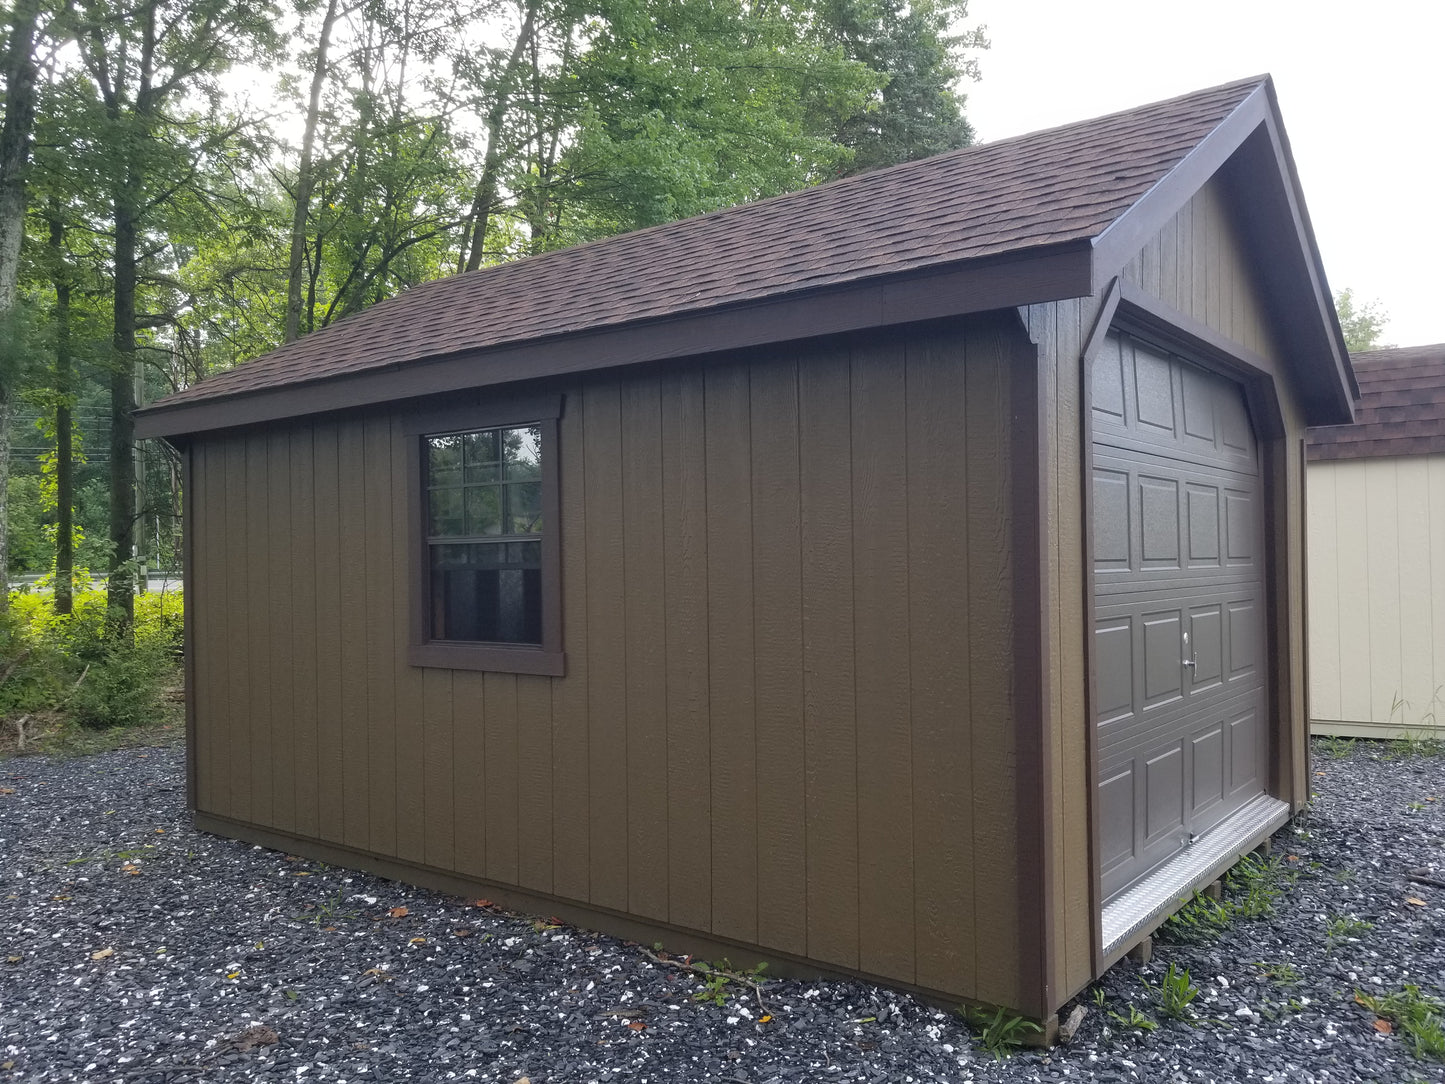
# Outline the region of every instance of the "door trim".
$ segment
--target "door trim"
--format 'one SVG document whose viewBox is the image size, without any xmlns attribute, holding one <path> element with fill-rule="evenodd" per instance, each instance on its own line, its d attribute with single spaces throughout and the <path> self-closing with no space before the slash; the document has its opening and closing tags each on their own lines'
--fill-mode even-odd
<svg viewBox="0 0 1445 1084">
<path fill-rule="evenodd" d="M 1128 282 L 1115 277 L 1106 288 L 1099 314 L 1080 357 L 1082 380 L 1080 482 L 1086 529 L 1083 533 L 1084 630 L 1086 727 L 1091 890 L 1093 970 L 1096 978 L 1152 930 L 1147 923 L 1127 932 L 1128 943 L 1121 941 L 1105 948 L 1100 867 L 1101 831 L 1097 793 L 1099 754 L 1094 722 L 1097 717 L 1097 661 L 1090 633 L 1095 624 L 1094 513 L 1090 484 L 1093 470 L 1093 363 L 1109 332 L 1126 333 L 1208 371 L 1241 384 L 1259 448 L 1261 489 L 1264 515 L 1266 635 L 1265 704 L 1269 716 L 1264 795 L 1278 798 L 1287 779 L 1289 699 L 1287 676 L 1290 668 L 1287 630 L 1280 636 L 1280 579 L 1283 575 L 1286 591 L 1284 617 L 1288 617 L 1288 509 L 1280 506 L 1288 497 L 1282 471 L 1285 424 L 1274 379 L 1266 359 Z"/>
</svg>

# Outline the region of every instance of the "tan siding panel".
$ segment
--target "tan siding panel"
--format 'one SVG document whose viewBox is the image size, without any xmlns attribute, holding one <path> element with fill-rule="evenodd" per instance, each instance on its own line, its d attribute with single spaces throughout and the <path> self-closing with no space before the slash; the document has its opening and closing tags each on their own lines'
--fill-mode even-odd
<svg viewBox="0 0 1445 1084">
<path fill-rule="evenodd" d="M 585 528 L 587 605 L 590 832 L 590 903 L 623 911 L 627 906 L 627 742 L 625 583 L 621 558 L 624 542 L 621 482 L 621 430 L 619 390 L 614 383 L 592 383 L 586 390 L 584 412 Z"/>
<path fill-rule="evenodd" d="M 625 596 L 627 737 L 627 791 L 628 911 L 661 920 L 668 915 L 667 726 L 665 612 L 665 553 L 663 545 L 661 404 L 656 378 L 628 380 L 621 392 L 623 549 L 621 554 L 627 587 Z"/>
<path fill-rule="evenodd" d="M 422 689 L 421 717 L 424 782 L 422 813 L 424 827 L 423 854 L 427 864 L 440 869 L 453 869 L 458 863 L 456 785 L 456 752 L 453 689 L 454 671 L 427 668 L 419 671 Z M 408 814 L 402 822 L 411 820 Z"/>
<path fill-rule="evenodd" d="M 968 714 L 971 665 L 968 651 L 967 492 L 964 468 L 967 458 L 963 343 L 957 337 L 941 334 L 907 346 L 908 555 L 914 815 L 912 849 L 921 859 L 914 864 L 917 982 L 925 987 L 973 992 L 974 944 L 978 923 L 973 890 L 972 772 Z"/>
<path fill-rule="evenodd" d="M 669 920 L 694 929 L 711 929 L 712 887 L 708 639 L 705 427 L 704 388 L 701 370 L 693 369 L 662 377 L 661 396 L 664 518 L 667 715 Z"/>
<path fill-rule="evenodd" d="M 402 797 L 398 783 L 404 780 L 409 787 L 420 783 L 420 741 L 399 742 L 399 717 L 395 683 L 396 629 L 394 623 L 392 513 L 393 498 L 390 426 L 385 418 L 369 418 L 361 427 L 361 453 L 358 466 L 363 479 L 364 583 L 364 616 L 365 672 L 356 676 L 366 689 L 368 738 L 367 784 L 371 792 L 368 799 L 370 850 L 387 855 L 397 854 L 397 809 Z M 409 803 L 415 795 L 414 791 L 406 796 Z"/>
<path fill-rule="evenodd" d="M 859 897 L 860 965 L 864 970 L 912 981 L 914 972 L 912 805 L 912 753 L 909 726 L 907 474 L 904 368 L 898 345 L 854 348 L 852 364 L 852 443 L 855 678 L 857 706 Z"/>
<path fill-rule="evenodd" d="M 1315 719 L 1342 720 L 1340 658 L 1340 631 L 1338 536 L 1338 513 L 1335 497 L 1336 472 L 1333 465 L 1311 465 L 1308 476 L 1309 620 L 1312 715 Z"/>
<path fill-rule="evenodd" d="M 583 396 L 569 394 L 559 427 L 560 495 L 564 645 L 567 656 L 567 676 L 552 682 L 553 818 L 554 891 L 561 896 L 584 901 L 589 899 L 590 831 L 587 600 L 587 539 L 585 515 Z"/>
<path fill-rule="evenodd" d="M 851 472 L 839 468 L 851 463 L 849 373 L 845 359 L 821 352 L 800 358 L 799 374 L 803 560 L 804 708 L 808 842 L 807 873 L 809 956 L 845 967 L 858 967 L 858 837 L 856 711 L 853 689 L 852 494 Z"/>
<path fill-rule="evenodd" d="M 232 817 L 229 767 L 231 732 L 236 724 L 231 710 L 228 624 L 230 612 L 227 585 L 227 519 L 225 445 L 211 440 L 197 446 L 193 463 L 193 486 L 200 499 L 195 506 L 197 534 L 193 550 L 195 568 L 192 603 L 197 622 L 194 641 L 197 653 L 196 666 L 198 805 L 201 810 Z"/>
<path fill-rule="evenodd" d="M 387 553 L 391 591 L 390 625 L 391 629 L 390 657 L 395 701 L 396 845 L 398 855 L 423 855 L 438 851 L 451 857 L 452 810 L 450 806 L 449 763 L 438 764 L 436 745 L 441 744 L 450 755 L 450 732 L 439 738 L 428 723 L 423 669 L 409 664 L 406 653 L 410 632 L 410 609 L 414 598 L 423 590 L 412 554 L 421 525 L 412 522 L 408 494 L 414 462 L 410 455 L 410 440 L 400 419 L 392 419 L 388 428 L 373 432 L 378 445 L 378 472 L 385 470 L 390 528 Z M 432 782 L 449 781 L 435 796 L 430 793 Z M 387 460 L 381 461 L 381 449 L 387 449 Z"/>
<path fill-rule="evenodd" d="M 518 731 L 517 674 L 486 673 L 484 677 L 484 715 L 483 726 L 486 754 L 484 771 L 486 852 L 487 878 L 506 884 L 518 884 L 519 800 L 517 773 L 518 753 Z"/>
<path fill-rule="evenodd" d="M 708 571 L 709 663 L 711 738 L 711 769 L 713 934 L 751 942 L 757 937 L 758 844 L 752 603 L 753 583 L 750 492 L 751 477 L 748 369 L 742 364 L 711 367 L 705 374 Z"/>
<path fill-rule="evenodd" d="M 252 561 L 263 570 L 267 603 L 263 610 L 268 648 L 268 671 L 270 722 L 268 742 L 271 761 L 273 811 L 269 825 L 290 834 L 297 831 L 296 802 L 296 729 L 292 709 L 292 692 L 296 674 L 292 661 L 295 654 L 291 612 L 293 587 L 291 541 L 294 531 L 291 515 L 289 478 L 292 469 L 290 441 L 284 431 L 274 430 L 267 436 L 254 438 L 258 443 L 264 439 L 267 451 L 265 539 L 260 549 L 252 551 Z"/>
<path fill-rule="evenodd" d="M 351 542 L 344 541 L 341 528 L 340 435 L 336 424 L 319 424 L 313 436 L 315 479 L 314 488 L 316 535 L 314 562 L 316 645 L 317 654 L 318 834 L 324 840 L 345 843 L 345 779 L 347 738 L 342 723 L 346 706 L 355 709 L 355 703 L 343 704 L 343 645 L 349 636 L 342 623 L 343 560 L 351 554 Z"/>
<path fill-rule="evenodd" d="M 973 796 L 974 808 L 975 900 L 981 920 L 976 941 L 978 996 L 989 1003 L 1017 1004 L 1020 996 L 1016 820 L 1017 816 L 1011 646 L 1013 642 L 1011 533 L 1010 468 L 1006 455 L 1010 409 L 1005 345 L 998 331 L 970 333 L 966 371 L 966 423 L 969 436 L 968 477 L 969 652 L 975 677 L 971 685 Z"/>
<path fill-rule="evenodd" d="M 289 600 L 292 638 L 291 663 L 294 669 L 289 725 L 294 729 L 296 832 L 304 837 L 320 836 L 318 789 L 320 752 L 318 728 L 320 674 L 317 663 L 316 581 L 315 568 L 317 562 L 314 446 L 311 426 L 295 428 L 289 436 L 289 506 L 291 525 L 289 553 L 292 572 Z"/>
<path fill-rule="evenodd" d="M 807 951 L 805 768 L 803 717 L 802 609 L 797 365 L 791 358 L 754 365 L 750 377 L 754 670 L 756 686 L 757 808 L 760 836 L 758 856 L 758 939 L 763 945 L 799 954 Z"/>
<path fill-rule="evenodd" d="M 479 671 L 461 670 L 452 673 L 452 716 L 454 761 L 452 775 L 454 846 L 456 870 L 477 878 L 488 876 L 487 849 L 488 820 L 486 779 L 487 753 L 484 728 L 485 718 L 485 675 Z"/>
<path fill-rule="evenodd" d="M 537 676 L 520 675 L 515 678 L 518 720 L 517 749 L 518 883 L 529 890 L 550 894 L 553 883 L 553 835 L 551 679 Z"/>
<path fill-rule="evenodd" d="M 368 686 L 367 626 L 372 620 L 367 608 L 368 579 L 365 516 L 364 438 L 360 422 L 342 423 L 337 434 L 338 506 L 343 517 L 340 526 L 340 609 L 338 630 L 341 647 L 341 726 L 344 844 L 360 849 L 371 850 L 370 828 L 372 813 L 369 747 L 371 739 Z M 394 802 L 394 792 L 381 795 L 380 802 Z M 355 522 L 360 511 L 363 523 Z"/>
<path fill-rule="evenodd" d="M 249 627 L 251 586 L 249 582 L 247 557 L 249 500 L 247 486 L 246 446 L 243 440 L 235 438 L 224 441 L 226 501 L 225 553 L 228 692 L 228 709 L 226 777 L 229 781 L 229 814 L 242 822 L 252 820 L 259 805 L 253 780 L 252 729 L 256 716 L 252 709 L 252 689 Z M 269 787 L 263 782 L 260 793 L 268 795 Z"/>
</svg>

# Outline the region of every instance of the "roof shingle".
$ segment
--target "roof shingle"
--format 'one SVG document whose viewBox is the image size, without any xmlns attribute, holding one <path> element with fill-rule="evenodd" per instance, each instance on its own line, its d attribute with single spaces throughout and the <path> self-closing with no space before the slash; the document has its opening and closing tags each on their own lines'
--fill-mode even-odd
<svg viewBox="0 0 1445 1084">
<path fill-rule="evenodd" d="M 689 219 L 416 286 L 403 294 L 160 401 L 168 406 L 303 384 L 450 354 L 653 320 L 894 274 L 1096 238 L 1186 157 L 1201 141 L 1265 82 L 1262 77 L 1228 84 L 1109 116 L 957 151 Z"/>
<path fill-rule="evenodd" d="M 1362 352 L 1352 356 L 1360 392 L 1355 424 L 1314 428 L 1309 431 L 1307 453 L 1310 461 L 1386 456 L 1424 455 L 1445 452 L 1445 344 Z"/>
</svg>

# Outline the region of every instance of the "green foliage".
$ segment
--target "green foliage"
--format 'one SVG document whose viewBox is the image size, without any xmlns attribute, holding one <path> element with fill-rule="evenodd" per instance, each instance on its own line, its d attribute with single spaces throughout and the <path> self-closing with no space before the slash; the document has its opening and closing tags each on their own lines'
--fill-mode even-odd
<svg viewBox="0 0 1445 1084">
<path fill-rule="evenodd" d="M 1193 1012 L 1189 1006 L 1199 994 L 1199 988 L 1192 983 L 1189 971 L 1184 968 L 1178 968 L 1175 963 L 1171 962 L 1157 989 L 1160 1012 L 1173 1019 L 1184 1021 L 1193 1019 Z"/>
<path fill-rule="evenodd" d="M 1393 1021 L 1410 1040 L 1415 1055 L 1420 1058 L 1445 1061 L 1445 1005 L 1438 999 L 1422 992 L 1419 986 L 1407 983 L 1401 991 L 1379 998 L 1356 990 L 1354 1000 L 1381 1018 Z"/>
<path fill-rule="evenodd" d="M 965 1010 L 965 1015 L 969 1023 L 975 1030 L 975 1036 L 980 1046 L 991 1054 L 995 1060 L 1001 1060 L 1009 1056 L 1028 1041 L 1030 1035 L 1040 1033 L 1042 1029 L 1039 1024 L 1019 1016 L 1010 1014 L 1004 1008 L 999 1008 L 991 1014 L 980 1010 Z"/>
<path fill-rule="evenodd" d="M 1348 736 L 1329 735 L 1322 738 L 1320 744 L 1327 756 L 1333 759 L 1342 759 L 1347 757 L 1354 751 L 1356 739 Z"/>
<path fill-rule="evenodd" d="M 1389 319 L 1388 314 L 1378 301 L 1357 302 L 1351 289 L 1347 288 L 1338 292 L 1335 297 L 1335 305 L 1347 349 L 1351 354 L 1389 348 L 1390 344 L 1381 343 L 1381 337 Z"/>
<path fill-rule="evenodd" d="M 1277 857 L 1263 858 L 1249 853 L 1225 876 L 1223 900 L 1215 900 L 1198 892 L 1166 922 L 1164 930 L 1179 941 L 1208 940 L 1238 919 L 1262 918 L 1274 914 L 1276 903 L 1298 876 L 1296 872 L 1285 867 Z"/>
<path fill-rule="evenodd" d="M 1277 987 L 1290 987 L 1299 985 L 1302 980 L 1302 975 L 1296 967 L 1287 963 L 1269 964 L 1262 961 L 1255 964 L 1270 981 Z"/>
<path fill-rule="evenodd" d="M 1157 1022 L 1148 1016 L 1131 1003 L 1126 1006 L 1127 1014 L 1123 1014 L 1113 1010 L 1109 1010 L 1109 1016 L 1124 1027 L 1145 1032 L 1153 1032 L 1158 1026 Z"/>
<path fill-rule="evenodd" d="M 739 972 L 733 970 L 729 960 L 724 959 L 713 964 L 693 964 L 692 969 L 701 976 L 703 986 L 691 996 L 694 1001 L 708 1002 L 723 1008 L 735 991 L 735 985 L 741 984 L 755 989 L 765 982 L 766 962 L 760 963 L 753 968 Z"/>
<path fill-rule="evenodd" d="M 1337 942 L 1355 939 L 1374 928 L 1372 923 L 1359 919 L 1353 916 L 1335 916 L 1330 918 L 1326 926 L 1326 939 L 1329 947 L 1334 948 Z"/>
<path fill-rule="evenodd" d="M 132 638 L 116 638 L 108 634 L 105 591 L 87 588 L 77 593 L 72 614 L 55 614 L 49 594 L 38 590 L 12 593 L 10 610 L 0 624 L 0 715 L 11 716 L 58 710 L 68 722 L 92 728 L 141 726 L 158 720 L 163 692 L 176 678 L 182 647 L 182 604 L 179 592 L 151 592 L 136 599 L 136 622 Z"/>
</svg>

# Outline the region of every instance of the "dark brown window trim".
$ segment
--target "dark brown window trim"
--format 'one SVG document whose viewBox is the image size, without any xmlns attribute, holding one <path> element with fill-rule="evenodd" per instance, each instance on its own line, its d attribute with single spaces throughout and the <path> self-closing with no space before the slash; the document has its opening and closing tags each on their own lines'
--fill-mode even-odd
<svg viewBox="0 0 1445 1084">
<path fill-rule="evenodd" d="M 408 445 L 408 507 L 412 578 L 410 584 L 408 662 L 414 666 L 553 676 L 565 676 L 566 662 L 562 637 L 558 423 L 563 407 L 563 397 L 555 395 L 483 395 L 472 404 L 416 413 L 406 419 L 405 429 Z M 426 486 L 422 439 L 426 434 L 531 424 L 541 428 L 543 448 L 542 469 L 542 642 L 540 646 L 433 640 L 428 635 L 429 564 L 424 509 Z"/>
</svg>

